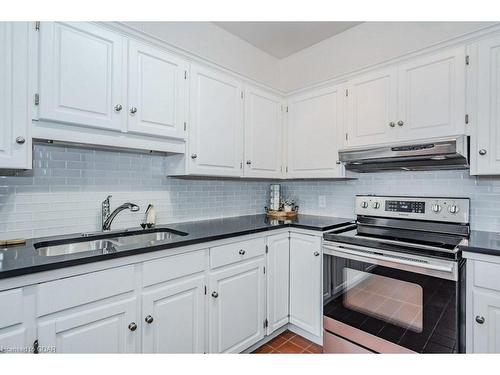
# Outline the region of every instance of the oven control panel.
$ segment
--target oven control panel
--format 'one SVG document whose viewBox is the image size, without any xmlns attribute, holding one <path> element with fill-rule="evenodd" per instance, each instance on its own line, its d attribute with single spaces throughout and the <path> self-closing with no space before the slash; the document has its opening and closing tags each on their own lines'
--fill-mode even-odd
<svg viewBox="0 0 500 375">
<path fill-rule="evenodd" d="M 460 223 L 469 223 L 469 218 L 470 200 L 466 198 L 405 197 L 389 196 L 362 195 L 356 197 L 356 207 L 355 212 L 357 215 L 424 220 Z"/>
</svg>

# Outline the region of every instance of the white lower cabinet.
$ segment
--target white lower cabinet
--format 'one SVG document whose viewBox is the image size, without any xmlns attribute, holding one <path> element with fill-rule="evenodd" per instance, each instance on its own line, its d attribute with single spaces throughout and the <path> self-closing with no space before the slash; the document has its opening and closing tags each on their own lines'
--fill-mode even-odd
<svg viewBox="0 0 500 375">
<path fill-rule="evenodd" d="M 255 259 L 230 265 L 211 272 L 209 284 L 209 325 L 210 353 L 239 353 L 256 343 L 264 337 L 265 311 L 265 277 L 264 273 L 265 257 L 257 257 Z"/>
<path fill-rule="evenodd" d="M 267 264 L 267 319 L 268 321 L 267 334 L 270 334 L 279 328 L 287 324 L 289 319 L 289 276 L 290 244 L 289 233 L 278 234 L 267 238 L 268 253 Z"/>
<path fill-rule="evenodd" d="M 40 319 L 38 326 L 38 340 L 41 350 L 59 353 L 132 353 L 137 351 L 137 326 L 136 307 L 137 303 L 135 296 L 114 301 L 105 301 L 78 307 L 67 310 L 47 319 Z"/>
<path fill-rule="evenodd" d="M 500 292 L 491 292 L 474 290 L 472 293 L 473 305 L 473 316 L 469 317 L 469 319 L 473 325 L 473 337 L 474 353 L 500 353 Z"/>
<path fill-rule="evenodd" d="M 25 296 L 25 288 L 18 288 L 0 292 L 0 353 L 26 352 L 28 348 L 32 348 L 36 337 L 34 326 L 31 322 L 34 322 L 34 307 L 29 304 L 29 298 Z"/>
<path fill-rule="evenodd" d="M 12 279 L 6 285 L 0 279 L 0 308 L 0 323 L 0 352 L 33 351 L 36 346 L 39 352 L 74 353 L 241 353 L 289 322 L 315 336 L 321 335 L 321 236 L 291 233 L 287 231 L 275 235 L 254 237 L 219 243 L 212 247 L 83 273 L 81 268 L 75 269 L 75 274 L 69 275 L 70 269 L 54 271 L 53 280 L 40 281 L 39 276 L 24 287 L 7 289 Z"/>
<path fill-rule="evenodd" d="M 321 280 L 321 238 L 310 235 L 291 233 L 290 236 L 290 323 L 316 336 L 321 336 L 322 301 Z"/>
<path fill-rule="evenodd" d="M 142 344 L 142 351 L 146 353 L 204 353 L 205 327 L 205 275 L 199 275 L 170 283 L 164 286 L 155 288 L 142 294 L 143 329 Z"/>
</svg>

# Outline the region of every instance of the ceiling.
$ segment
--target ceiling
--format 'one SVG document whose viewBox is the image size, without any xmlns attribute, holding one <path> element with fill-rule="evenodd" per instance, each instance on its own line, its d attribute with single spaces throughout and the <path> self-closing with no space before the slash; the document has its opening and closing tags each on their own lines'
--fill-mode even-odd
<svg viewBox="0 0 500 375">
<path fill-rule="evenodd" d="M 281 59 L 339 33 L 344 31 L 361 23 L 362 22 L 213 22 L 218 26 L 224 29 L 230 33 L 244 40 L 275 57 Z"/>
</svg>

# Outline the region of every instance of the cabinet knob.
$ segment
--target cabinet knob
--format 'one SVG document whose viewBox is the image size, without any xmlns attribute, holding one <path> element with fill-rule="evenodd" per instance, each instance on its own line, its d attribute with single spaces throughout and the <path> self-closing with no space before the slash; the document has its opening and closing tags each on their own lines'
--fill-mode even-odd
<svg viewBox="0 0 500 375">
<path fill-rule="evenodd" d="M 475 319 L 478 324 L 483 324 L 485 322 L 485 318 L 482 316 L 476 316 Z"/>
<path fill-rule="evenodd" d="M 252 163 L 252 161 L 251 160 L 247 160 L 246 163 L 247 165 L 251 165 Z"/>
<path fill-rule="evenodd" d="M 244 255 L 245 254 L 245 250 L 241 249 L 240 248 L 239 253 L 240 255 Z"/>
<path fill-rule="evenodd" d="M 391 121 L 389 124 L 390 127 L 393 128 L 395 127 L 395 123 Z"/>
<path fill-rule="evenodd" d="M 483 156 L 487 154 L 487 150 L 485 149 L 480 149 L 479 151 L 479 155 Z"/>
<path fill-rule="evenodd" d="M 340 165 L 341 163 L 340 159 L 339 161 L 338 159 L 336 162 L 337 165 Z"/>
<path fill-rule="evenodd" d="M 397 126 L 401 126 L 400 127 L 404 125 L 404 122 L 400 120 L 400 122 L 399 120 L 397 124 L 399 125 Z"/>
<path fill-rule="evenodd" d="M 135 322 L 131 322 L 128 326 L 128 329 L 131 331 L 135 331 L 137 328 L 137 324 Z"/>
<path fill-rule="evenodd" d="M 151 324 L 154 320 L 152 316 L 151 315 L 147 315 L 145 318 L 145 322 L 149 324 Z"/>
<path fill-rule="evenodd" d="M 197 157 L 197 154 L 193 153 L 192 155 L 191 153 L 191 158 L 194 159 L 198 158 Z"/>
<path fill-rule="evenodd" d="M 213 298 L 217 298 L 218 297 L 218 293 L 215 291 L 214 292 L 213 291 L 211 295 Z"/>
<path fill-rule="evenodd" d="M 130 113 L 133 114 L 135 114 L 137 112 L 137 108 L 135 107 L 131 107 L 130 109 Z"/>
<path fill-rule="evenodd" d="M 313 254 L 315 255 L 313 256 L 318 256 L 321 254 L 317 251 L 316 250 Z"/>
<path fill-rule="evenodd" d="M 16 141 L 16 143 L 21 145 L 25 143 L 25 138 L 21 136 L 20 136 L 18 137 L 17 137 L 15 141 Z"/>
<path fill-rule="evenodd" d="M 114 109 L 116 112 L 120 112 L 123 108 L 121 104 L 116 104 L 118 105 L 115 105 Z"/>
</svg>

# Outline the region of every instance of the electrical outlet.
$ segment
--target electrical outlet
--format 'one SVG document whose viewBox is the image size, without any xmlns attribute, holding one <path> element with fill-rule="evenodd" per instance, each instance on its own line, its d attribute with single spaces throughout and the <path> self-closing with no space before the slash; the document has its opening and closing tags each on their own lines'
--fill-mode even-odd
<svg viewBox="0 0 500 375">
<path fill-rule="evenodd" d="M 318 198 L 318 204 L 319 208 L 325 208 L 326 206 L 326 196 L 320 195 Z"/>
</svg>

